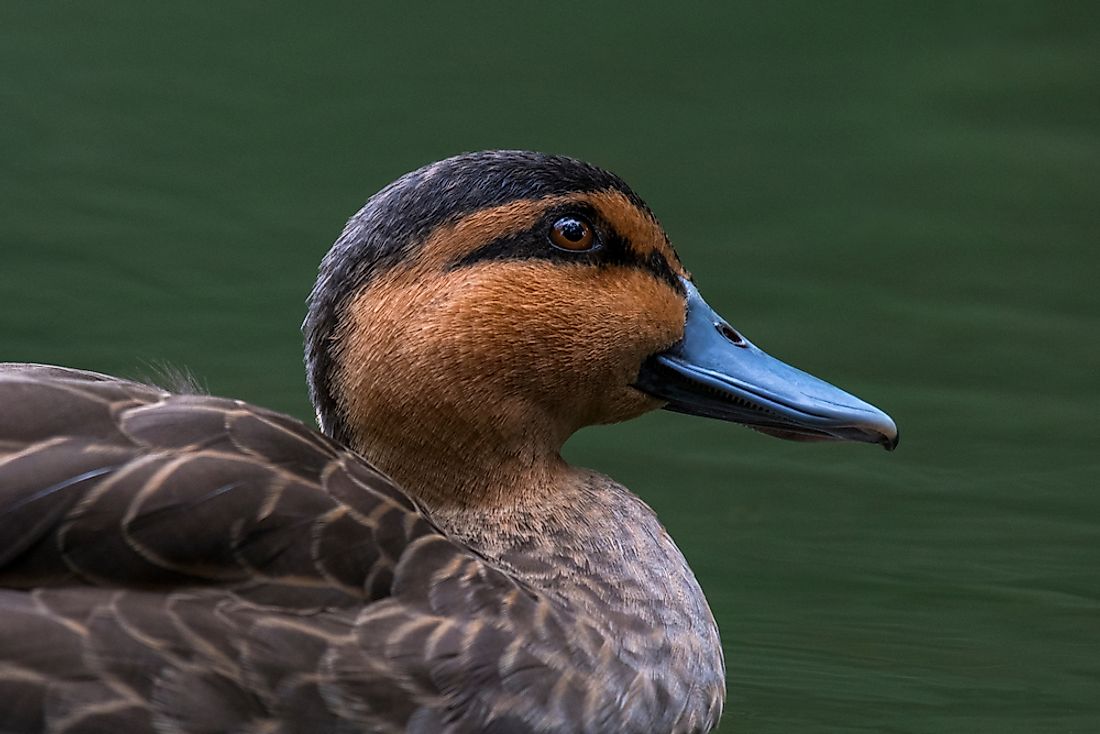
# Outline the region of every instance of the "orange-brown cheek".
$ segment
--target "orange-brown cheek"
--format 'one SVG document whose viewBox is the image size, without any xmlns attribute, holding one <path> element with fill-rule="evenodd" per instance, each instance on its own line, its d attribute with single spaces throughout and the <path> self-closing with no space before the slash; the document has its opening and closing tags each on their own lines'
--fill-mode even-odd
<svg viewBox="0 0 1100 734">
<path fill-rule="evenodd" d="M 623 420 L 662 405 L 631 387 L 643 360 L 677 342 L 682 335 L 685 304 L 675 291 L 646 272 L 623 268 L 598 269 L 536 263 L 497 264 L 482 271 L 468 289 L 460 289 L 448 307 L 447 322 L 464 335 L 460 342 L 466 353 L 454 355 L 461 361 L 480 363 L 510 392 L 527 392 L 532 399 L 552 407 L 582 424 Z"/>
<path fill-rule="evenodd" d="M 626 420 L 663 406 L 663 402 L 650 397 L 632 387 L 642 363 L 649 357 L 670 347 L 682 338 L 685 316 L 685 303 L 676 292 L 647 274 L 637 273 L 638 277 L 622 279 L 622 290 L 615 299 L 619 303 L 635 304 L 635 309 L 627 312 L 624 322 L 625 332 L 619 332 L 624 343 L 634 345 L 634 349 L 622 355 L 618 365 L 617 383 L 622 388 L 605 392 L 601 401 L 599 422 L 612 422 Z"/>
<path fill-rule="evenodd" d="M 568 433 L 583 425 L 625 420 L 663 405 L 632 387 L 642 361 L 682 338 L 685 303 L 677 293 L 651 275 L 639 270 L 524 262 L 496 263 L 425 277 L 432 287 L 410 287 L 410 282 L 376 283 L 352 307 L 341 360 L 345 384 L 352 388 L 347 407 L 352 424 L 365 425 L 382 420 L 400 420 L 409 407 L 424 406 L 423 394 L 432 394 L 433 410 L 462 412 L 494 405 L 494 421 L 526 423 L 535 409 L 549 415 Z M 379 381 L 378 376 L 393 373 L 404 376 L 402 380 Z M 370 386 L 370 402 L 359 400 L 369 392 L 362 385 Z"/>
</svg>

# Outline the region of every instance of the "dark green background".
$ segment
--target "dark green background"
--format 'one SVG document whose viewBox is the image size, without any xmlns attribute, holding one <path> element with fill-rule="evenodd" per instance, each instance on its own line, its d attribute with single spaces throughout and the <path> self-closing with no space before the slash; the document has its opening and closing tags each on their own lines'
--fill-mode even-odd
<svg viewBox="0 0 1100 734">
<path fill-rule="evenodd" d="M 618 477 L 656 507 L 698 572 L 722 627 L 729 669 L 728 732 L 1091 732 L 1100 730 L 1100 286 L 1100 36 L 1096 3 L 729 3 L 686 12 L 632 4 L 438 5 L 392 10 L 356 3 L 309 8 L 299 3 L 5 3 L 0 8 L 0 359 L 50 362 L 133 376 L 162 361 L 189 367 L 213 390 L 308 417 L 297 330 L 317 263 L 349 215 L 375 190 L 406 170 L 466 149 L 520 147 L 568 153 L 604 165 L 627 178 L 657 211 L 710 302 L 762 347 L 875 403 L 896 417 L 904 440 L 893 456 L 866 446 L 788 444 L 724 424 L 665 413 L 580 434 L 567 449 L 573 459 Z"/>
</svg>

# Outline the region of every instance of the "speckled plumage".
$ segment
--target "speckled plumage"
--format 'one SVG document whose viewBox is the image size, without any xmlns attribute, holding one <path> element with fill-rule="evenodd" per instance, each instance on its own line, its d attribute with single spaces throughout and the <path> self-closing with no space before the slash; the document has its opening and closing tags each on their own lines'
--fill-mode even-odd
<svg viewBox="0 0 1100 734">
<path fill-rule="evenodd" d="M 631 522 L 632 533 L 650 534 L 649 552 L 669 554 L 633 571 L 623 553 L 614 564 L 594 557 L 586 573 L 578 573 L 572 539 L 536 532 L 543 544 L 523 547 L 521 538 L 468 539 L 499 556 L 489 562 L 438 531 L 403 493 L 354 454 L 287 417 L 234 401 L 204 396 L 175 396 L 147 386 L 74 370 L 20 365 L 0 366 L 0 403 L 20 408 L 0 413 L 0 535 L 4 540 L 0 571 L 0 720 L 4 731 L 308 732 L 313 731 L 701 731 L 713 724 L 720 710 L 721 676 L 692 691 L 673 672 L 675 659 L 714 651 L 682 649 L 701 631 L 716 644 L 716 632 L 701 596 L 682 607 L 653 589 L 695 582 L 648 508 L 609 480 L 594 474 L 578 491 L 597 504 L 612 496 L 624 502 L 603 520 L 609 532 Z M 631 542 L 610 532 L 609 546 Z M 688 578 L 663 579 L 670 570 Z M 578 514 L 595 508 L 575 503 Z"/>
</svg>

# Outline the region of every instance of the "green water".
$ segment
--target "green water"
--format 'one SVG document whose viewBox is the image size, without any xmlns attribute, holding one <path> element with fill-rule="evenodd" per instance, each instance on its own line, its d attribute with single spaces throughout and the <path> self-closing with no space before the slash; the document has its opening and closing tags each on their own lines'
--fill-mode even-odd
<svg viewBox="0 0 1100 734">
<path fill-rule="evenodd" d="M 788 444 L 729 425 L 665 413 L 582 433 L 568 447 L 571 458 L 615 475 L 656 507 L 698 572 L 721 624 L 730 673 L 726 732 L 1100 732 L 1100 253 L 1100 13 L 1094 3 L 730 3 L 693 14 L 631 5 L 553 4 L 535 11 L 504 5 L 418 7 L 399 14 L 358 3 L 305 11 L 292 4 L 5 3 L 0 15 L 0 359 L 51 362 L 134 376 L 160 360 L 189 367 L 214 391 L 308 417 L 297 329 L 317 262 L 346 219 L 374 190 L 406 170 L 461 150 L 518 146 L 570 153 L 624 175 L 657 211 L 710 302 L 762 347 L 881 406 L 899 422 L 903 442 L 893 455 L 865 446 Z"/>
</svg>

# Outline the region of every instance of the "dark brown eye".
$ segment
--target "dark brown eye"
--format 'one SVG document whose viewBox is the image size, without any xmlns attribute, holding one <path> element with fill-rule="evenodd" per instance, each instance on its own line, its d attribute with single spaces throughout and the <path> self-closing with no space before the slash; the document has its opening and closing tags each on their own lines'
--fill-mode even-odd
<svg viewBox="0 0 1100 734">
<path fill-rule="evenodd" d="M 551 242 L 557 247 L 572 251 L 582 251 L 592 249 L 595 239 L 592 227 L 585 221 L 575 217 L 567 216 L 558 219 L 553 224 L 550 231 Z"/>
</svg>

